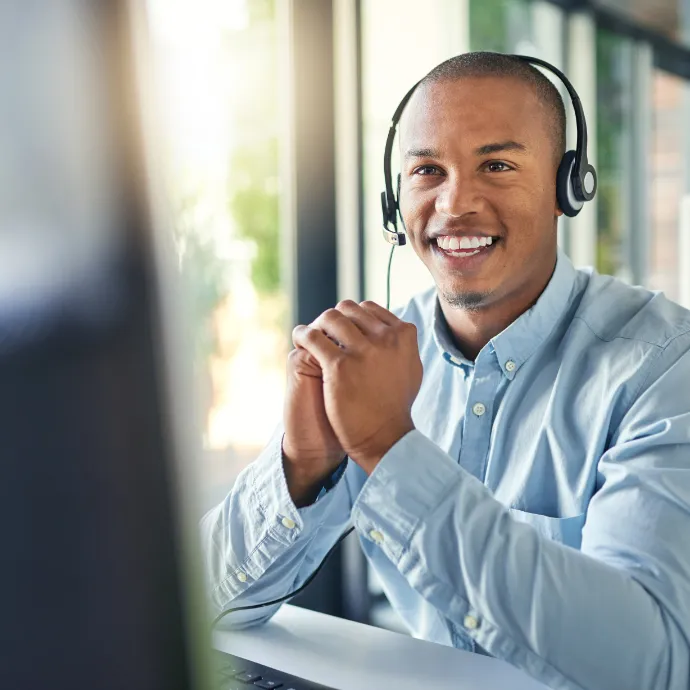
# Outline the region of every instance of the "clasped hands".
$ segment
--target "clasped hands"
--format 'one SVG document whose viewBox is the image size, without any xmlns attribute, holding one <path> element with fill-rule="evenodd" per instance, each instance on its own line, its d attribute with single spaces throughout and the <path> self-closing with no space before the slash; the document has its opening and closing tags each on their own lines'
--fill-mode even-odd
<svg viewBox="0 0 690 690">
<path fill-rule="evenodd" d="M 318 484 L 333 471 L 346 455 L 370 474 L 381 459 L 396 442 L 414 428 L 411 416 L 411 408 L 423 379 L 415 326 L 402 321 L 386 309 L 369 300 L 360 304 L 347 300 L 323 313 L 311 324 L 297 326 L 293 332 L 294 349 L 288 359 L 288 382 L 284 420 L 283 457 L 288 486 L 294 499 L 303 505 L 310 503 Z"/>
</svg>

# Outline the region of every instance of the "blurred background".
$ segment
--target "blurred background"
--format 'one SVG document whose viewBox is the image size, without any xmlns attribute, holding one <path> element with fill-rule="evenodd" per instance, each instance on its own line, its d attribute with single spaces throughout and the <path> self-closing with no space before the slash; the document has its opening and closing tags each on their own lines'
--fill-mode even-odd
<svg viewBox="0 0 690 690">
<path fill-rule="evenodd" d="M 223 499 L 238 473 L 256 456 L 281 418 L 286 358 L 293 324 L 307 322 L 342 298 L 385 300 L 386 246 L 379 231 L 383 147 L 393 110 L 410 86 L 441 60 L 468 50 L 515 52 L 544 58 L 566 72 L 583 100 L 589 127 L 589 159 L 599 170 L 599 194 L 576 219 L 561 219 L 559 241 L 575 262 L 660 291 L 690 308 L 690 0 L 602 0 L 589 2 L 532 0 L 228 0 L 146 0 L 154 49 L 165 187 L 172 212 L 171 224 L 192 325 L 194 364 L 200 396 L 197 422 L 203 434 L 202 482 L 204 510 Z M 353 541 L 347 544 L 301 600 L 305 606 L 399 630 L 399 625 Z M 396 252 L 392 280 L 393 307 L 432 283 L 408 247 Z"/>
</svg>

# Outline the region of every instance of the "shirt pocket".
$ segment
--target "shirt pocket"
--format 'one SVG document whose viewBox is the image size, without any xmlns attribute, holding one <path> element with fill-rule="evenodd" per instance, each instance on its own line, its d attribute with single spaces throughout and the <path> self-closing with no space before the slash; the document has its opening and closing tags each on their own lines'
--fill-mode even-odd
<svg viewBox="0 0 690 690">
<path fill-rule="evenodd" d="M 582 534 L 582 529 L 585 522 L 586 512 L 572 517 L 562 518 L 549 517 L 539 514 L 527 512 L 510 508 L 509 512 L 515 520 L 531 525 L 540 535 L 576 549 L 580 549 Z"/>
</svg>

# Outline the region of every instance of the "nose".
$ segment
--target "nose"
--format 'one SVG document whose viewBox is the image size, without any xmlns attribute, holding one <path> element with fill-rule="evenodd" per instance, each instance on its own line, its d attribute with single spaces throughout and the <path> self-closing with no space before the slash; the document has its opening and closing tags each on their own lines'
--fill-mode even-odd
<svg viewBox="0 0 690 690">
<path fill-rule="evenodd" d="M 435 206 L 437 212 L 450 218 L 459 218 L 471 214 L 479 212 L 483 204 L 483 200 L 476 185 L 470 176 L 453 173 L 448 175 L 440 187 Z"/>
</svg>

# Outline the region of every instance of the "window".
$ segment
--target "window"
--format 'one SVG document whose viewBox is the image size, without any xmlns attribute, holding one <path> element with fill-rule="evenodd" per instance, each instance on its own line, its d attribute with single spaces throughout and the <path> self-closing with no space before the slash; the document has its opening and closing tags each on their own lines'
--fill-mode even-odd
<svg viewBox="0 0 690 690">
<path fill-rule="evenodd" d="M 597 114 L 596 129 L 598 187 L 597 194 L 597 228 L 596 267 L 599 272 L 620 277 L 630 282 L 632 278 L 632 269 L 629 263 L 630 250 L 629 246 L 631 225 L 630 202 L 632 192 L 631 169 L 633 162 L 632 154 L 635 142 L 632 132 L 632 47 L 629 40 L 604 30 L 597 30 L 596 45 Z"/>
<path fill-rule="evenodd" d="M 286 327 L 289 318 L 286 291 L 281 279 L 280 181 L 278 160 L 279 126 L 277 32 L 274 0 L 149 0 L 150 25 L 159 82 L 165 179 L 191 326 L 200 403 L 198 424 L 203 435 L 204 465 L 201 471 L 204 510 L 223 499 L 240 470 L 258 455 L 282 414 L 285 362 L 289 344 Z"/>
<path fill-rule="evenodd" d="M 688 87 L 682 79 L 656 69 L 653 77 L 652 90 L 652 106 L 653 110 L 651 170 L 652 174 L 651 199 L 651 229 L 649 243 L 649 272 L 647 287 L 664 291 L 669 298 L 675 300 L 679 299 L 680 258 L 679 251 L 681 209 L 687 176 L 687 121 L 688 109 L 687 93 Z"/>
</svg>

